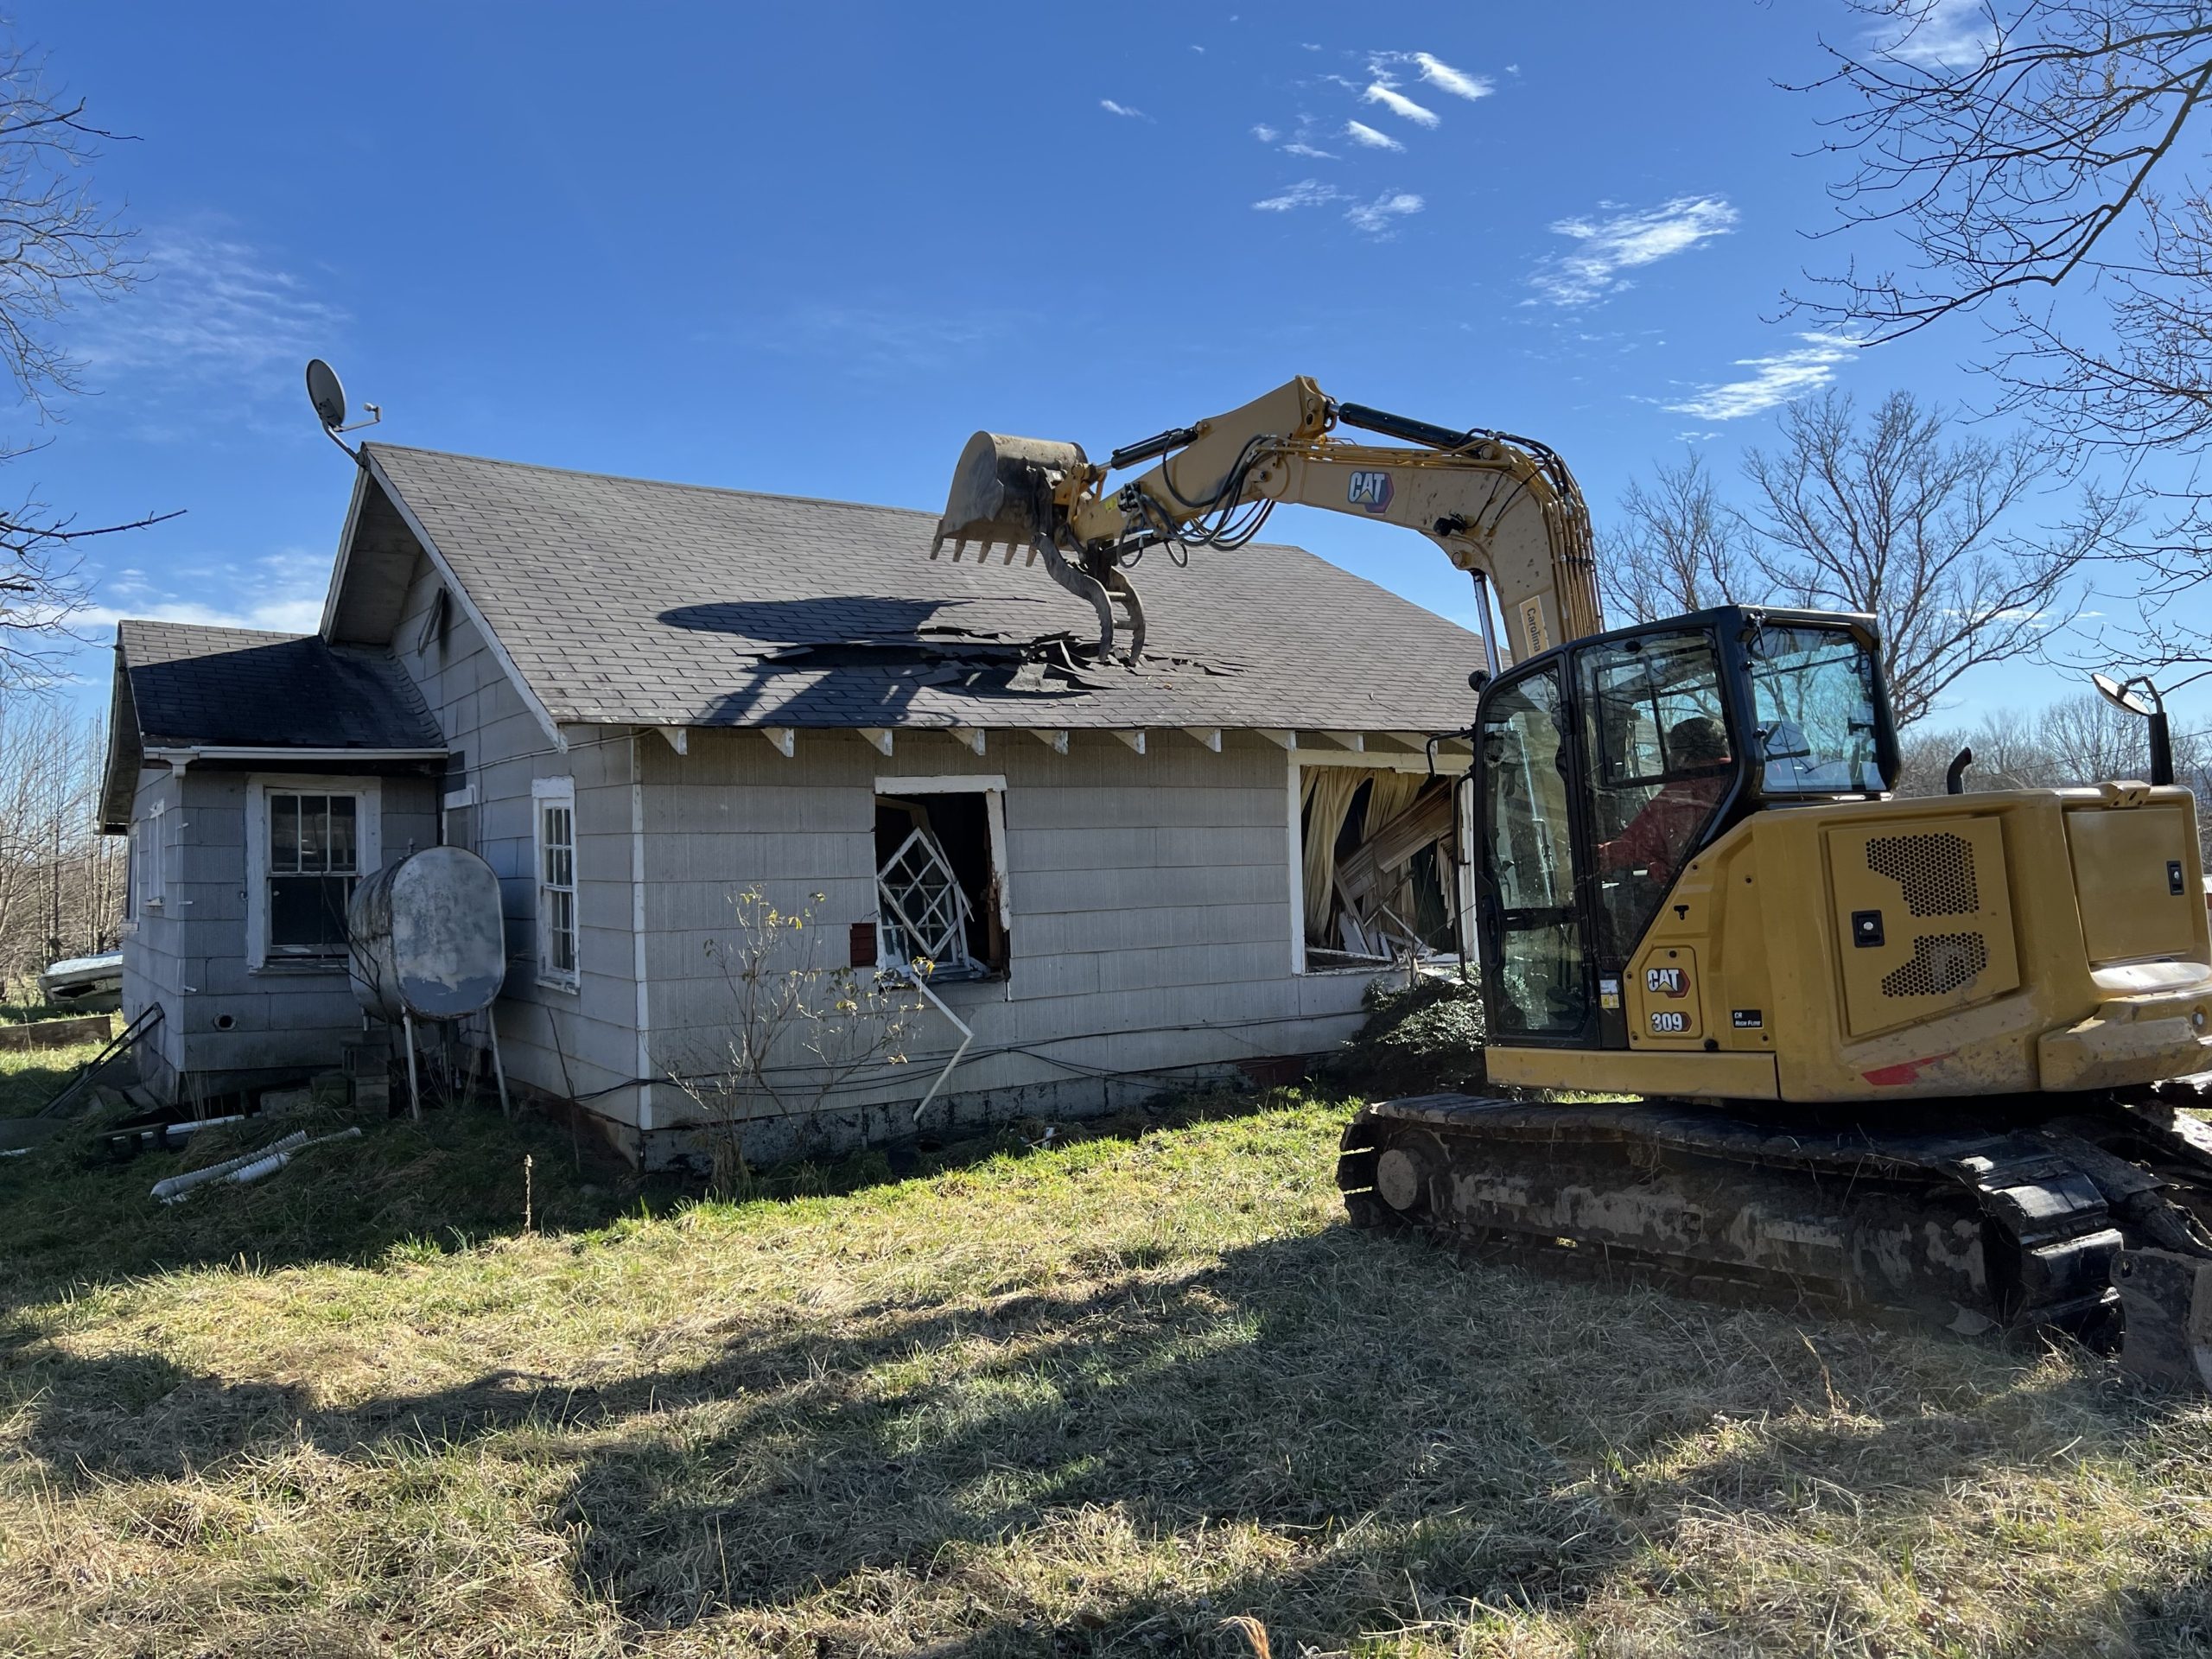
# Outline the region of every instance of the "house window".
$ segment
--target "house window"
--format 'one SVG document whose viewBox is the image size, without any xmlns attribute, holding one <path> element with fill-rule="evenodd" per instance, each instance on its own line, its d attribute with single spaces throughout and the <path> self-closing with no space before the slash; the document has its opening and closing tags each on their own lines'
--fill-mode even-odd
<svg viewBox="0 0 2212 1659">
<path fill-rule="evenodd" d="M 141 890 L 143 880 L 142 842 L 143 837 L 139 822 L 134 821 L 127 828 L 125 840 L 126 858 L 124 918 L 124 924 L 133 924 L 138 919 L 142 910 Z"/>
<path fill-rule="evenodd" d="M 887 964 L 931 963 L 932 979 L 984 978 L 1005 974 L 1010 963 L 1010 903 L 1006 876 L 1002 777 L 879 778 L 875 801 L 875 855 L 880 959 Z"/>
<path fill-rule="evenodd" d="M 574 988 L 579 981 L 574 788 L 572 779 L 538 779 L 533 785 L 536 830 L 539 982 L 561 988 Z"/>
<path fill-rule="evenodd" d="M 1304 966 L 1310 969 L 1375 968 L 1404 961 L 1408 952 L 1421 959 L 1458 958 L 1466 938 L 1467 884 L 1463 861 L 1460 793 L 1452 777 L 1351 765 L 1294 766 L 1294 803 L 1300 857 L 1294 874 L 1301 913 L 1295 923 Z"/>
<path fill-rule="evenodd" d="M 145 887 L 143 902 L 147 908 L 165 911 L 168 900 L 167 881 L 168 869 L 167 802 L 159 802 L 151 806 L 146 825 L 143 868 Z"/>
<path fill-rule="evenodd" d="M 285 964 L 328 969 L 343 958 L 347 944 L 346 909 L 356 887 L 380 861 L 380 785 L 376 780 L 275 775 L 251 779 L 248 791 L 248 961 L 254 969 Z"/>
<path fill-rule="evenodd" d="M 477 838 L 477 806 L 474 785 L 469 785 L 444 794 L 442 805 L 441 844 L 475 851 Z"/>
<path fill-rule="evenodd" d="M 268 817 L 267 912 L 270 956 L 327 957 L 343 952 L 346 943 L 346 907 L 359 876 L 359 797 L 349 794 L 270 791 L 266 798 Z"/>
</svg>

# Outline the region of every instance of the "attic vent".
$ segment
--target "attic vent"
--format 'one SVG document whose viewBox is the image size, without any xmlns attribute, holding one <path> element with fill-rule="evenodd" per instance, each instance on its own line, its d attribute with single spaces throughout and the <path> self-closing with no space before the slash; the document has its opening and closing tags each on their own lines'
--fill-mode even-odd
<svg viewBox="0 0 2212 1659">
<path fill-rule="evenodd" d="M 1973 849 L 1964 837 L 1950 833 L 1872 837 L 1866 843 L 1867 868 L 1898 881 L 1910 914 L 1916 918 L 1974 914 L 1980 909 Z"/>
<path fill-rule="evenodd" d="M 1978 931 L 1921 935 L 1915 939 L 1913 958 L 1882 977 L 1881 988 L 1885 997 L 1904 998 L 1943 995 L 1971 983 L 1989 964 L 1986 938 Z M 1934 840 L 1939 837 L 1914 837 L 1906 839 Z"/>
</svg>

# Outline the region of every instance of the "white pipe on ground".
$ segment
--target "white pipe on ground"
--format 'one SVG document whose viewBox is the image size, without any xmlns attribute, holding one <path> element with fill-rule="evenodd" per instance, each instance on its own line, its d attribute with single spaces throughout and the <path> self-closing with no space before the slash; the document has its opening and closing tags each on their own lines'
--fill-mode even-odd
<svg viewBox="0 0 2212 1659">
<path fill-rule="evenodd" d="M 307 1131 L 296 1130 L 258 1151 L 245 1154 L 217 1164 L 165 1179 L 153 1185 L 151 1197 L 164 1203 L 176 1203 L 197 1186 L 219 1179 L 278 1152 L 296 1149 L 308 1141 Z"/>
<path fill-rule="evenodd" d="M 286 1166 L 296 1152 L 309 1147 L 338 1140 L 360 1137 L 362 1131 L 356 1126 L 327 1135 L 303 1141 L 299 1146 L 285 1148 L 273 1147 L 264 1155 L 232 1171 L 226 1179 L 232 1183 L 245 1184 L 259 1179 Z"/>
</svg>

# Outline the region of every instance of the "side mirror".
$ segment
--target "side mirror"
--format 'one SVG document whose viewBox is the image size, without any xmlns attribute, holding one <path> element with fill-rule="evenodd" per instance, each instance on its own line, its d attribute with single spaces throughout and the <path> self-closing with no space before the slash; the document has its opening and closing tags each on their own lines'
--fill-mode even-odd
<svg viewBox="0 0 2212 1659">
<path fill-rule="evenodd" d="M 1467 683 L 1471 690 L 1479 696 L 1491 680 L 1491 674 L 1485 669 L 1476 669 L 1469 674 Z"/>
</svg>

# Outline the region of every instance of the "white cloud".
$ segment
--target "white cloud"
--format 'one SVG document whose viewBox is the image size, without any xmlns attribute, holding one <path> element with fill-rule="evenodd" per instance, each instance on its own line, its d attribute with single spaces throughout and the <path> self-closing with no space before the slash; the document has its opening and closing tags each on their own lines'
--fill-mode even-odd
<svg viewBox="0 0 2212 1659">
<path fill-rule="evenodd" d="M 1151 118 L 1140 110 L 1121 104 L 1111 99 L 1101 99 L 1099 106 L 1108 112 L 1119 118 L 1134 118 L 1149 121 Z"/>
<path fill-rule="evenodd" d="M 1410 60 L 1418 67 L 1421 78 L 1447 93 L 1471 101 L 1491 95 L 1495 88 L 1486 78 L 1469 75 L 1426 52 L 1415 52 L 1410 54 Z"/>
<path fill-rule="evenodd" d="M 1276 195 L 1254 202 L 1251 207 L 1257 211 L 1281 213 L 1349 203 L 1342 213 L 1344 219 L 1369 236 L 1388 238 L 1403 219 L 1425 210 L 1424 198 L 1410 192 L 1387 192 L 1370 200 L 1357 200 L 1337 187 L 1311 178 L 1295 183 Z"/>
<path fill-rule="evenodd" d="M 1280 146 L 1284 153 L 1306 158 L 1335 160 L 1338 156 L 1333 153 L 1302 142 L 1294 142 Z"/>
<path fill-rule="evenodd" d="M 1390 151 L 1402 151 L 1405 147 L 1400 141 L 1363 123 L 1355 120 L 1346 123 L 1345 136 L 1362 146 Z"/>
<path fill-rule="evenodd" d="M 1744 378 L 1700 388 L 1695 395 L 1681 402 L 1662 405 L 1668 411 L 1685 414 L 1704 421 L 1728 421 L 1758 414 L 1833 383 L 1834 365 L 1847 359 L 1860 343 L 1850 337 L 1809 332 L 1797 336 L 1802 346 L 1772 356 L 1737 360 L 1734 366 L 1754 371 Z"/>
<path fill-rule="evenodd" d="M 1422 212 L 1426 203 L 1421 196 L 1410 193 L 1385 193 L 1370 202 L 1354 204 L 1344 216 L 1357 228 L 1373 236 L 1387 236 L 1394 232 L 1398 219 Z"/>
<path fill-rule="evenodd" d="M 1650 209 L 1620 209 L 1617 204 L 1600 204 L 1611 212 L 1604 219 L 1575 218 L 1554 222 L 1551 231 L 1575 241 L 1575 251 L 1543 260 L 1529 279 L 1545 298 L 1561 305 L 1588 303 L 1627 285 L 1618 272 L 1644 266 L 1732 230 L 1740 215 L 1723 197 L 1677 197 Z"/>
<path fill-rule="evenodd" d="M 280 387 L 290 394 L 307 357 L 330 353 L 349 320 L 342 308 L 315 296 L 308 284 L 261 249 L 210 227 L 151 231 L 141 247 L 145 269 L 137 288 L 88 318 L 78 347 L 93 383 L 127 377 L 157 385 L 189 385 L 196 393 L 219 387 L 263 396 Z"/>
<path fill-rule="evenodd" d="M 1380 104 L 1397 116 L 1427 128 L 1434 128 L 1440 124 L 1440 118 L 1433 111 L 1408 98 L 1378 79 L 1367 86 L 1363 95 L 1363 101 Z"/>
<path fill-rule="evenodd" d="M 188 598 L 154 586 L 136 569 L 119 569 L 99 584 L 98 603 L 73 619 L 73 625 L 111 626 L 125 618 L 308 634 L 319 630 L 330 569 L 329 556 L 298 550 L 240 563 L 226 561 L 208 567 L 178 570 L 170 579 L 188 578 L 200 597 Z M 229 601 L 207 596 L 211 589 L 229 591 Z"/>
<path fill-rule="evenodd" d="M 1892 58 L 1923 69 L 1963 68 L 1980 63 L 1993 43 L 1994 33 L 1984 0 L 1930 0 L 1917 17 L 1906 14 L 1902 29 L 1874 37 L 1878 48 Z"/>
<path fill-rule="evenodd" d="M 1278 195 L 1255 201 L 1251 206 L 1255 211 L 1286 212 L 1325 205 L 1342 199 L 1343 193 L 1333 187 L 1316 180 L 1307 179 L 1292 185 Z"/>
<path fill-rule="evenodd" d="M 1252 136 L 1262 143 L 1274 144 L 1281 136 L 1277 130 L 1263 123 L 1253 126 L 1250 130 Z"/>
</svg>

